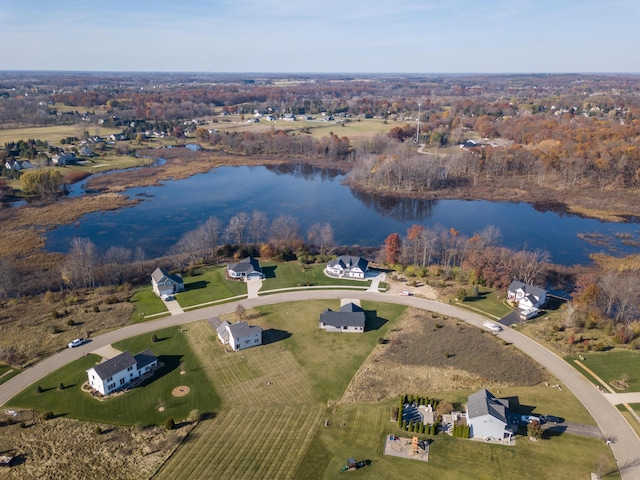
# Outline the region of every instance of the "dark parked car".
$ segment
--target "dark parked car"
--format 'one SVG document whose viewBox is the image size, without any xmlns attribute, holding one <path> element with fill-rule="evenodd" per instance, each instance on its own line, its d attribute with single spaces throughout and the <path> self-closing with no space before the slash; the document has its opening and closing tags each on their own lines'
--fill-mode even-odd
<svg viewBox="0 0 640 480">
<path fill-rule="evenodd" d="M 543 415 L 539 418 L 545 422 L 556 424 L 563 423 L 564 419 L 561 418 L 556 416 L 550 415 Z"/>
</svg>

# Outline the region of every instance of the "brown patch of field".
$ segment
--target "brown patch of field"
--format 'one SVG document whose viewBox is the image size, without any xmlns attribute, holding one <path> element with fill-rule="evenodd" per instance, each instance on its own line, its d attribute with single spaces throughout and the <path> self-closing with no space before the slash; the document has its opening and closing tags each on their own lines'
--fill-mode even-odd
<svg viewBox="0 0 640 480">
<path fill-rule="evenodd" d="M 94 478 L 125 479 L 138 478 L 151 478 L 193 428 L 192 424 L 170 431 L 157 427 L 142 428 L 101 425 L 62 418 L 45 421 L 39 418 L 39 414 L 23 410 L 14 421 L 15 424 L 1 428 L 0 452 L 16 457 L 14 466 L 2 470 L 2 479 L 18 479 L 67 478 L 71 479 Z M 19 427 L 20 420 L 25 422 L 26 428 Z"/>
<path fill-rule="evenodd" d="M 547 378 L 545 371 L 527 356 L 484 331 L 452 319 L 433 318 L 432 314 L 409 308 L 390 332 L 386 343 L 378 345 L 354 377 L 343 397 L 342 402 L 377 401 L 411 391 L 431 392 L 457 389 L 496 388 L 519 385 L 536 385 Z"/>
<path fill-rule="evenodd" d="M 0 327 L 2 331 L 0 338 L 0 362 L 18 367 L 24 367 L 49 356 L 58 351 L 67 347 L 68 342 L 79 337 L 86 338 L 102 331 L 125 325 L 128 321 L 133 310 L 133 305 L 125 301 L 129 294 L 126 289 L 113 288 L 99 288 L 92 292 L 80 291 L 68 293 L 63 297 L 60 293 L 49 293 L 43 296 L 11 299 L 0 308 Z"/>
<path fill-rule="evenodd" d="M 177 386 L 179 387 L 175 387 L 172 391 L 172 395 L 175 397 L 183 397 L 187 395 L 190 391 L 190 387 L 186 386 Z"/>
</svg>

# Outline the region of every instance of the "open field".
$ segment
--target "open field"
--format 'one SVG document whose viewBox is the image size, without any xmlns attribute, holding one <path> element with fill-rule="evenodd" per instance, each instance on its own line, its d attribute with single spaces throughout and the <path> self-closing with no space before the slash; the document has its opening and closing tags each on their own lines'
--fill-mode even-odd
<svg viewBox="0 0 640 480">
<path fill-rule="evenodd" d="M 587 353 L 582 354 L 584 360 L 579 359 L 584 365 L 590 369 L 603 380 L 613 387 L 614 391 L 621 393 L 640 391 L 640 353 L 635 351 L 623 350 L 611 350 L 611 351 Z M 579 358 L 574 355 L 565 358 L 569 363 L 590 378 L 588 373 L 584 371 L 573 361 Z M 629 387 L 623 389 L 617 388 L 615 384 L 617 380 L 625 380 Z"/>
<path fill-rule="evenodd" d="M 213 412 L 218 408 L 219 400 L 215 391 L 203 373 L 183 334 L 176 328 L 155 332 L 160 341 L 153 343 L 149 335 L 128 339 L 113 346 L 122 351 L 127 350 L 135 354 L 147 348 L 151 349 L 163 365 L 150 380 L 146 381 L 143 387 L 132 389 L 123 395 L 119 395 L 104 401 L 98 401 L 79 389 L 87 380 L 86 370 L 96 364 L 100 359 L 97 355 L 89 355 L 79 359 L 54 372 L 39 383 L 43 393 L 37 393 L 36 385 L 26 389 L 9 402 L 10 406 L 21 408 L 32 408 L 42 411 L 51 411 L 56 415 L 103 423 L 130 425 L 137 423 L 147 424 L 163 424 L 170 416 L 178 422 L 187 418 L 192 410 L 197 409 L 203 412 Z M 190 393 L 183 397 L 174 397 L 171 393 L 172 389 L 180 385 L 190 386 Z M 58 389 L 61 383 L 65 386 L 63 390 Z M 164 411 L 160 412 L 159 407 L 164 407 Z"/>
<path fill-rule="evenodd" d="M 144 320 L 145 316 L 153 315 L 165 312 L 168 312 L 164 303 L 152 290 L 151 287 L 146 287 L 137 291 L 131 296 L 131 303 L 134 307 L 131 316 L 131 323 L 136 323 Z"/>
<path fill-rule="evenodd" d="M 81 133 L 88 130 L 91 135 L 107 136 L 116 133 L 120 133 L 122 129 L 105 128 L 93 125 L 59 125 L 57 126 L 8 129 L 0 130 L 0 144 L 3 145 L 8 142 L 16 142 L 20 140 L 26 140 L 30 139 L 48 141 L 50 144 L 59 145 L 61 139 L 68 137 L 79 137 Z"/>
<path fill-rule="evenodd" d="M 514 310 L 504 303 L 504 298 L 498 298 L 498 294 L 495 289 L 484 287 L 479 287 L 479 295 L 475 297 L 468 296 L 463 302 L 459 302 L 455 305 L 465 308 L 469 307 L 472 311 L 476 312 L 480 311 L 487 314 L 492 318 L 501 318 Z"/>
<path fill-rule="evenodd" d="M 127 427 L 90 423 L 60 417 L 46 421 L 38 414 L 31 411 L 19 411 L 13 425 L 0 427 L 0 453 L 17 456 L 11 468 L 2 467 L 2 478 L 6 480 L 72 479 L 103 478 L 121 480 L 150 478 L 165 461 L 192 428 L 194 424 L 185 424 L 174 430 L 168 431 L 161 427 Z M 20 428 L 19 422 L 25 422 L 25 428 Z M 97 428 L 101 428 L 101 433 L 97 433 Z"/>
</svg>

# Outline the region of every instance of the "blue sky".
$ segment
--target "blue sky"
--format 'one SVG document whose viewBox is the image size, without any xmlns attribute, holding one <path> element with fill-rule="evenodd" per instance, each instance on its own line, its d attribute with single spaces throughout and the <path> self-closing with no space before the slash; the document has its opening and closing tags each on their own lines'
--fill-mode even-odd
<svg viewBox="0 0 640 480">
<path fill-rule="evenodd" d="M 640 0 L 250 0 L 193 0 L 187 1 L 143 0 L 0 0 L 0 70 L 175 71 L 208 72 L 389 72 L 442 73 L 595 72 L 640 72 Z"/>
</svg>

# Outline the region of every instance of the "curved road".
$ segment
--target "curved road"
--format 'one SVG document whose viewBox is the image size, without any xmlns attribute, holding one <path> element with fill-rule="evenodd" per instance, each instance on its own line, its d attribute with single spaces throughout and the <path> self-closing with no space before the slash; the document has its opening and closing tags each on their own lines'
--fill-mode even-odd
<svg viewBox="0 0 640 480">
<path fill-rule="evenodd" d="M 419 298 L 388 295 L 372 292 L 345 290 L 306 290 L 262 296 L 201 309 L 129 326 L 93 338 L 91 342 L 75 349 L 67 349 L 27 369 L 0 386 L 0 406 L 4 404 L 19 392 L 66 364 L 96 349 L 133 336 L 153 332 L 163 328 L 180 325 L 222 314 L 234 312 L 238 302 L 247 308 L 271 304 L 307 300 L 353 298 L 372 301 L 401 304 L 454 317 L 480 328 L 486 319 L 469 311 L 446 304 Z M 626 480 L 640 479 L 640 439 L 617 409 L 590 383 L 579 373 L 554 353 L 525 336 L 510 329 L 505 329 L 497 335 L 532 357 L 574 393 L 596 421 L 605 438 L 612 440 L 610 446 L 616 459 L 622 478 Z"/>
</svg>

